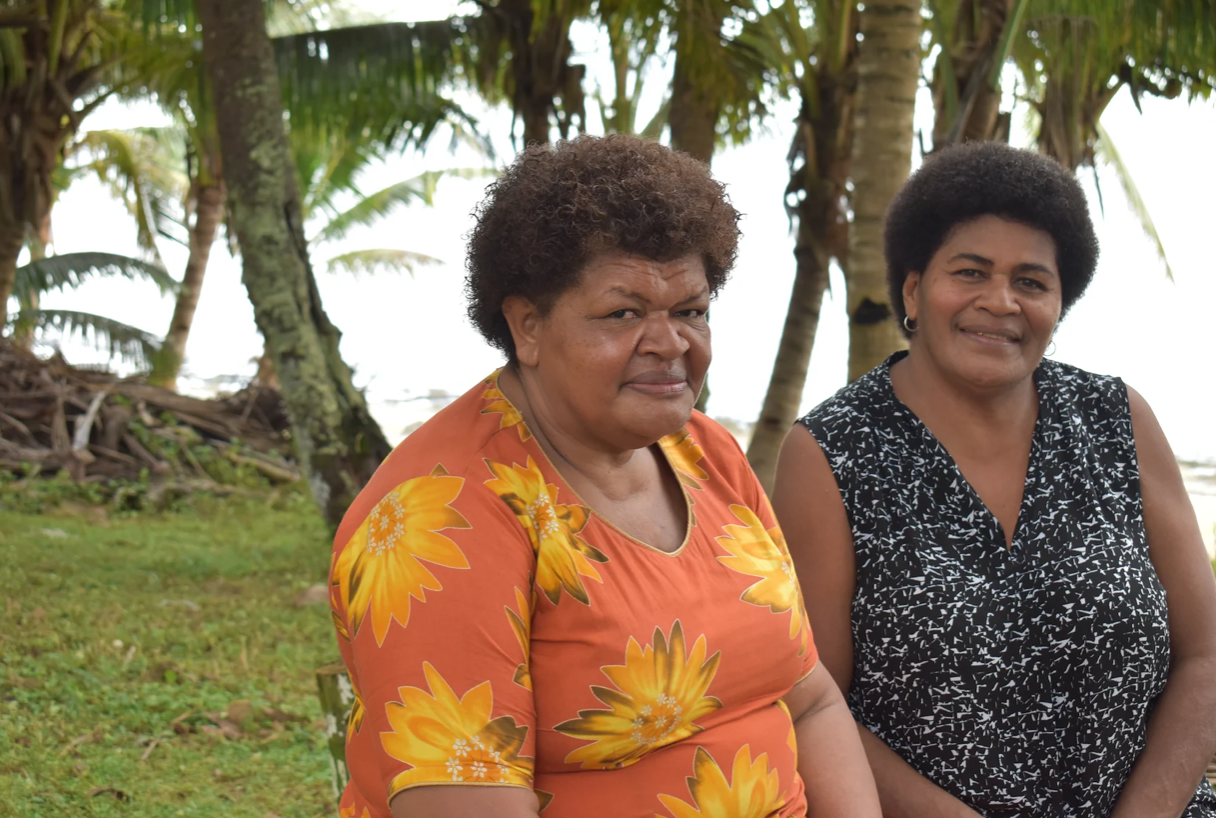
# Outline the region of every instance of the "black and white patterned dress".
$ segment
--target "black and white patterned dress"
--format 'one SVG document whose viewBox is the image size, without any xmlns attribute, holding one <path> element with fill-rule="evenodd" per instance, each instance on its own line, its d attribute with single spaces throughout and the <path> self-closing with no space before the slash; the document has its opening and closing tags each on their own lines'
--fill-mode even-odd
<svg viewBox="0 0 1216 818">
<path fill-rule="evenodd" d="M 848 700 L 854 716 L 922 774 L 988 818 L 1098 818 L 1109 815 L 1145 742 L 1147 719 L 1166 682 L 1170 656 L 1165 593 L 1149 559 L 1127 391 L 1122 382 L 1045 359 L 1034 375 L 1040 403 L 1020 513 L 1011 549 L 999 524 L 936 438 L 893 393 L 888 368 L 906 353 L 899 353 L 801 419 L 827 455 L 850 519 L 856 553 L 856 590 L 852 606 L 854 669 Z M 1184 818 L 1216 817 L 1216 794 L 1203 782 Z"/>
</svg>

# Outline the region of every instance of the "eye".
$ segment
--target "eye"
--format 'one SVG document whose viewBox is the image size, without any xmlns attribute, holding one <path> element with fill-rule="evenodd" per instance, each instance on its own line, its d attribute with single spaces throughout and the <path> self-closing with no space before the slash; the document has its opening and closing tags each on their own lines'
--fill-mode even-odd
<svg viewBox="0 0 1216 818">
<path fill-rule="evenodd" d="M 1026 277 L 1019 279 L 1019 283 L 1029 288 L 1041 291 L 1046 291 L 1048 288 L 1043 282 L 1037 279 Z"/>
<path fill-rule="evenodd" d="M 971 279 L 984 276 L 982 272 L 973 268 L 965 268 L 960 270 L 955 271 L 954 275 L 965 278 L 971 278 Z"/>
<path fill-rule="evenodd" d="M 692 309 L 680 310 L 675 313 L 677 317 L 690 318 L 700 318 L 705 316 L 706 310 L 698 308 L 690 308 Z"/>
<path fill-rule="evenodd" d="M 607 318 L 618 319 L 624 319 L 629 317 L 633 317 L 637 315 L 637 311 L 629 308 L 617 310 L 608 315 Z"/>
</svg>

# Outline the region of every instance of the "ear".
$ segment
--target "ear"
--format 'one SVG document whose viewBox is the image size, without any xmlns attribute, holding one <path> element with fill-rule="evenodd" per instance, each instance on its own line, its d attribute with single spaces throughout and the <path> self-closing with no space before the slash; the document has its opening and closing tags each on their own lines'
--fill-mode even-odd
<svg viewBox="0 0 1216 818">
<path fill-rule="evenodd" d="M 521 365 L 533 367 L 537 366 L 539 361 L 539 336 L 543 320 L 539 310 L 533 302 L 521 296 L 510 296 L 503 301 L 501 309 L 510 329 L 515 347 L 516 359 Z"/>
<path fill-rule="evenodd" d="M 922 278 L 922 273 L 917 271 L 910 271 L 904 279 L 902 290 L 904 310 L 906 316 L 913 321 L 917 320 L 917 312 L 915 308 L 916 298 Z"/>
</svg>

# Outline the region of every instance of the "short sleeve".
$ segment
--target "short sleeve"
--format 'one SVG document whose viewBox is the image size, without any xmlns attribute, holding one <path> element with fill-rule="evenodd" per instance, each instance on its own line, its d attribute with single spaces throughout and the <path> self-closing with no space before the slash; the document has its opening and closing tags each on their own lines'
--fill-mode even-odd
<svg viewBox="0 0 1216 818">
<path fill-rule="evenodd" d="M 451 475 L 438 466 L 427 475 L 396 481 L 344 542 L 335 542 L 330 582 L 334 624 L 356 698 L 347 733 L 347 763 L 352 778 L 340 806 L 354 814 L 388 815 L 388 801 L 404 790 L 423 785 L 487 785 L 532 788 L 536 721 L 529 665 L 534 559 L 529 537 L 503 502 L 478 479 Z"/>
<path fill-rule="evenodd" d="M 797 580 L 793 563 L 786 542 L 767 495 L 750 465 L 742 448 L 736 439 L 725 430 L 721 430 L 721 447 L 724 453 L 730 452 L 734 467 L 726 469 L 735 485 L 735 489 L 745 498 L 747 506 L 752 510 L 780 553 L 783 568 L 787 569 L 796 589 L 796 609 L 792 612 L 791 633 L 799 638 L 799 654 L 803 660 L 799 681 L 811 673 L 818 664 L 818 656 L 800 585 Z"/>
</svg>

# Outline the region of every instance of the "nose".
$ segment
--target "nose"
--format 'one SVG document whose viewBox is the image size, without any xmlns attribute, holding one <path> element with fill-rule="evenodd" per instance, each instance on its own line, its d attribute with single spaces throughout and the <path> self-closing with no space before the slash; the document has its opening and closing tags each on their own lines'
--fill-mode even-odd
<svg viewBox="0 0 1216 818">
<path fill-rule="evenodd" d="M 1022 310 L 1012 286 L 1012 281 L 1010 277 L 1001 275 L 992 275 L 976 301 L 976 307 L 987 311 L 994 315 L 1004 315 L 1017 314 Z"/>
<path fill-rule="evenodd" d="M 637 347 L 638 354 L 653 354 L 668 361 L 677 359 L 690 349 L 690 344 L 681 331 L 681 326 L 677 319 L 665 314 L 647 316 L 643 323 L 642 334 Z"/>
</svg>

